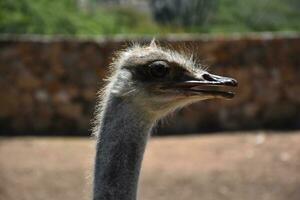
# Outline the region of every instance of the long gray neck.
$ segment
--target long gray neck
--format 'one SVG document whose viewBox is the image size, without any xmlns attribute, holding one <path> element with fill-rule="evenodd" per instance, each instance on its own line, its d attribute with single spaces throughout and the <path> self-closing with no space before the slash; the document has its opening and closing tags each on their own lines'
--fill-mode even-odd
<svg viewBox="0 0 300 200">
<path fill-rule="evenodd" d="M 148 136 L 153 122 L 143 115 L 142 111 L 136 108 L 129 102 L 124 101 L 120 98 L 114 97 L 107 103 L 100 119 L 101 121 L 100 130 L 96 148 L 96 153 L 94 181 L 94 200 L 135 200 L 136 198 L 138 181 L 141 164 Z"/>
</svg>

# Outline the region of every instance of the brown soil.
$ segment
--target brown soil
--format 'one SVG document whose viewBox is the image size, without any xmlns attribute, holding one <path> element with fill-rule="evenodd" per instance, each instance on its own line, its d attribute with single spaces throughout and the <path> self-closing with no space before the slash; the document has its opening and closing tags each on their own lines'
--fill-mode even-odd
<svg viewBox="0 0 300 200">
<path fill-rule="evenodd" d="M 300 200 L 300 132 L 276 134 L 261 132 L 254 133 L 228 134 L 221 134 L 200 136 L 153 138 L 148 145 L 143 165 L 139 195 L 139 199 L 148 200 L 179 200 L 183 199 L 194 200 L 281 200 Z M 87 200 L 89 196 L 94 143 L 90 139 L 74 138 L 0 138 L 0 200 Z"/>
</svg>

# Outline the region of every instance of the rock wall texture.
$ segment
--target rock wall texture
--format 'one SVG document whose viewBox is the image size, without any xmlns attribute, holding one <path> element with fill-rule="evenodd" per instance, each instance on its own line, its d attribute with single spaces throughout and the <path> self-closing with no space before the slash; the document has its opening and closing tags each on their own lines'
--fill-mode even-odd
<svg viewBox="0 0 300 200">
<path fill-rule="evenodd" d="M 95 103 L 97 89 L 101 87 L 114 51 L 125 47 L 129 40 L 123 39 L 80 40 L 57 38 L 48 39 L 42 38 L 15 38 L 1 37 L 0 42 L 0 134 L 89 134 Z M 164 38 L 160 39 L 162 46 L 166 44 L 176 49 L 180 48 L 195 54 L 203 64 L 211 66 L 209 71 L 222 75 L 234 77 L 239 81 L 239 87 L 236 91 L 237 95 L 235 99 L 231 101 L 212 100 L 192 105 L 176 113 L 159 125 L 158 134 L 162 134 L 245 129 L 291 129 L 300 128 L 300 36 L 295 35 L 289 36 L 256 35 L 241 37 L 180 37 Z M 150 40 L 140 38 L 135 40 L 143 42 Z"/>
</svg>

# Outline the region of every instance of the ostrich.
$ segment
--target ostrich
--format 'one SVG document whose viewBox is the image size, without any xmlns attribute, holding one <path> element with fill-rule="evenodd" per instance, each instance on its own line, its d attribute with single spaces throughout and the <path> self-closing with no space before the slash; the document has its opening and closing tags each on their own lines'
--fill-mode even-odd
<svg viewBox="0 0 300 200">
<path fill-rule="evenodd" d="M 201 100 L 217 98 L 223 98 L 228 99 L 233 98 L 234 93 L 228 91 L 226 86 L 237 86 L 237 81 L 231 78 L 224 77 L 211 74 L 206 71 L 192 59 L 180 53 L 163 48 L 152 41 L 150 45 L 144 46 L 140 46 L 136 45 L 118 54 L 114 60 L 111 66 L 113 70 L 106 86 L 100 95 L 101 99 L 98 105 L 97 113 L 95 121 L 96 125 L 93 132 L 97 139 L 93 186 L 93 200 L 136 200 L 137 188 L 142 159 L 148 138 L 152 128 L 159 119 L 176 109 Z"/>
</svg>

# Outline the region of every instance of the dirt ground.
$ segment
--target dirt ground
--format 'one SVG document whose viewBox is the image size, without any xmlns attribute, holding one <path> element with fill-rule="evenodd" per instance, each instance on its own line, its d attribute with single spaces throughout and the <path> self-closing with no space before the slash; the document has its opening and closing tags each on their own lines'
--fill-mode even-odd
<svg viewBox="0 0 300 200">
<path fill-rule="evenodd" d="M 300 200 L 300 131 L 282 134 L 261 132 L 226 134 L 178 137 L 152 138 L 147 148 L 144 160 L 139 191 L 139 199 L 148 200 L 199 200 L 296 200 Z M 0 138 L 0 200 L 88 200 L 90 193 L 91 171 L 93 162 L 94 142 L 87 138 L 23 138 Z"/>
</svg>

